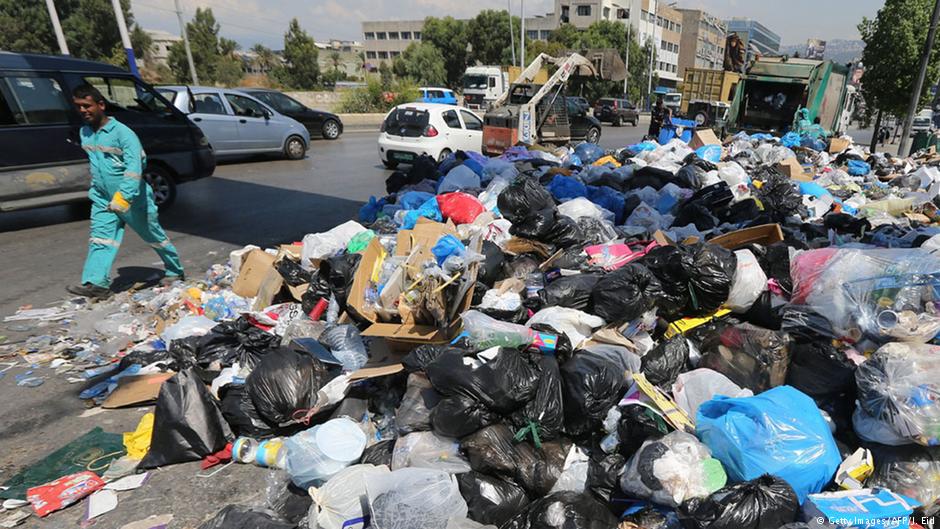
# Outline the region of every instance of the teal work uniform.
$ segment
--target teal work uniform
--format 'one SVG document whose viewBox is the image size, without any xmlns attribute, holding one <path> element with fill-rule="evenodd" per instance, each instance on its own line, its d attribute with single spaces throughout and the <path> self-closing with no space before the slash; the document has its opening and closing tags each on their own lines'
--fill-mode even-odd
<svg viewBox="0 0 940 529">
<path fill-rule="evenodd" d="M 146 157 L 139 139 L 132 130 L 111 116 L 105 125 L 96 131 L 86 124 L 80 130 L 81 144 L 89 158 L 92 179 L 89 197 L 92 203 L 88 253 L 82 276 L 82 283 L 88 283 L 107 288 L 110 284 L 110 271 L 123 237 L 125 225 L 129 225 L 146 242 L 155 249 L 165 266 L 167 276 L 182 276 L 183 270 L 178 253 L 159 224 L 157 207 L 154 201 L 152 190 L 142 177 Z M 119 190 L 130 206 L 126 212 L 119 213 L 108 209 L 114 195 Z"/>
</svg>

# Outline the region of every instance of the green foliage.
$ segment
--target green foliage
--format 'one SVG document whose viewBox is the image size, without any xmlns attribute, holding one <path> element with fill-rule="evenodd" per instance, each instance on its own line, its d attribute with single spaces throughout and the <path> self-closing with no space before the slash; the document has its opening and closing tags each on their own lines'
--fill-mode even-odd
<svg viewBox="0 0 940 529">
<path fill-rule="evenodd" d="M 429 86 L 438 86 L 444 84 L 446 80 L 445 60 L 439 49 L 429 43 L 412 43 L 392 63 L 392 70 L 398 78 L 408 78 L 422 85 Z"/>
<path fill-rule="evenodd" d="M 61 0 L 56 3 L 57 11 L 70 52 L 72 56 L 93 60 L 113 62 L 117 64 L 126 65 L 118 27 L 110 0 Z M 59 50 L 45 3 L 40 1 L 0 0 L 0 49 L 18 52 L 58 54 Z M 130 0 L 120 0 L 126 23 L 131 33 L 131 43 L 137 57 L 143 57 L 150 44 L 150 39 L 136 24 L 132 13 Z"/>
<path fill-rule="evenodd" d="M 400 104 L 417 100 L 419 94 L 417 88 L 412 82 L 405 80 L 394 82 L 388 87 L 384 86 L 380 79 L 370 76 L 365 87 L 358 88 L 344 92 L 339 107 L 339 112 L 346 113 L 383 113 Z"/>
<path fill-rule="evenodd" d="M 930 0 L 887 0 L 873 21 L 864 17 L 858 28 L 865 44 L 862 59 L 865 69 L 862 90 L 866 102 L 870 108 L 898 115 L 905 115 L 919 67 L 919 63 L 930 21 L 930 16 L 934 2 Z M 932 83 L 940 74 L 940 54 L 935 46 L 928 63 L 927 82 Z M 923 90 L 921 104 L 927 104 L 930 96 L 929 90 Z"/>
<path fill-rule="evenodd" d="M 269 48 L 257 42 L 250 50 L 257 55 L 258 66 L 265 72 L 270 72 L 278 66 L 279 62 L 275 53 Z"/>
<path fill-rule="evenodd" d="M 512 56 L 510 30 L 510 16 L 506 10 L 483 10 L 467 23 L 468 40 L 472 48 L 468 61 L 471 65 L 475 62 L 485 65 L 492 65 L 509 64 Z M 520 29 L 520 19 L 512 16 L 512 36 L 517 39 Z"/>
<path fill-rule="evenodd" d="M 467 45 L 469 41 L 467 23 L 449 16 L 444 18 L 426 17 L 422 34 L 422 41 L 431 44 L 440 51 L 445 61 L 446 85 L 452 88 L 458 87 L 467 65 L 468 61 Z"/>
<path fill-rule="evenodd" d="M 276 76 L 285 86 L 297 89 L 311 89 L 317 84 L 320 74 L 318 62 L 318 51 L 313 37 L 300 27 L 298 19 L 294 18 L 290 23 L 288 30 L 284 37 L 284 58 L 286 62 L 285 66 L 277 70 Z"/>
<path fill-rule="evenodd" d="M 220 26 L 214 17 L 211 8 L 197 8 L 194 17 L 186 26 L 196 72 L 200 83 L 209 85 L 216 84 L 235 85 L 242 76 L 241 62 L 232 55 L 238 47 L 234 41 L 219 36 Z M 183 42 L 176 42 L 169 48 L 168 65 L 179 82 L 192 83 L 189 67 Z"/>
</svg>

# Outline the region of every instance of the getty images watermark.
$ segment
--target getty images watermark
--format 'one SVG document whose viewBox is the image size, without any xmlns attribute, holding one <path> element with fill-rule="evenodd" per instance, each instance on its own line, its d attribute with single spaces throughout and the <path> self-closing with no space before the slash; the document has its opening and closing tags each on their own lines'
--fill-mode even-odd
<svg viewBox="0 0 940 529">
<path fill-rule="evenodd" d="M 892 529 L 906 527 L 915 524 L 925 528 L 935 527 L 936 516 L 928 516 L 920 517 L 914 516 L 878 518 L 846 517 L 827 518 L 822 516 L 817 516 L 813 521 L 820 525 L 831 525 L 840 527 Z"/>
</svg>

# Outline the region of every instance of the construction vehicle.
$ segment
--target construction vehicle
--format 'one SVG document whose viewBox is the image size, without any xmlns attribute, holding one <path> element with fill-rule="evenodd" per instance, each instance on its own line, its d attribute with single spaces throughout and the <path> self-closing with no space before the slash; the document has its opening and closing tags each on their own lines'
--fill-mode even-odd
<svg viewBox="0 0 940 529">
<path fill-rule="evenodd" d="M 478 110 L 487 110 L 497 98 L 508 90 L 510 83 L 510 79 L 516 79 L 521 73 L 521 68 L 517 66 L 469 66 L 465 71 L 462 81 L 463 105 L 468 108 Z M 532 82 L 539 83 L 545 83 L 548 78 L 548 72 L 543 67 Z"/>
<path fill-rule="evenodd" d="M 565 144 L 573 139 L 571 123 L 569 119 L 569 106 L 565 91 L 568 79 L 573 75 L 597 77 L 599 72 L 593 63 L 580 54 L 573 53 L 565 57 L 555 58 L 543 53 L 538 56 L 500 97 L 495 100 L 491 108 L 484 116 L 483 139 L 483 149 L 486 154 L 497 155 L 518 143 L 530 144 L 539 143 Z M 535 79 L 541 69 L 550 64 L 557 68 L 544 84 L 536 84 Z"/>
<path fill-rule="evenodd" d="M 792 127 L 797 109 L 804 108 L 808 109 L 810 122 L 819 117 L 821 127 L 834 133 L 844 132 L 847 122 L 843 117 L 847 112 L 850 117 L 855 98 L 847 83 L 849 70 L 846 66 L 827 61 L 782 57 L 761 57 L 755 61 L 737 84 L 727 123 L 727 130 L 732 131 L 766 132 L 781 135 Z"/>
</svg>

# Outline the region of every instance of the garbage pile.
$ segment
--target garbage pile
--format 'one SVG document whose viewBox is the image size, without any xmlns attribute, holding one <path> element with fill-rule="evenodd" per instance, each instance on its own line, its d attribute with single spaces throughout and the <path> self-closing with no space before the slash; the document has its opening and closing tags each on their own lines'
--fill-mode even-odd
<svg viewBox="0 0 940 529">
<path fill-rule="evenodd" d="M 293 501 L 226 506 L 200 528 L 534 529 L 673 528 L 796 529 L 816 525 L 863 527 L 937 513 L 940 488 L 940 230 L 937 226 L 940 158 L 928 151 L 906 159 L 869 153 L 846 138 L 740 133 L 720 143 L 709 131 L 697 131 L 689 141 L 644 142 L 610 152 L 587 142 L 573 148 L 513 147 L 497 159 L 460 151 L 438 164 L 425 156 L 387 179 L 387 197 L 373 197 L 354 220 L 281 248 L 241 248 L 197 281 L 122 294 L 107 302 L 18 314 L 16 319 L 45 318 L 49 333 L 28 340 L 25 355 L 84 385 L 79 397 L 106 408 L 156 402 L 135 432 L 126 432 L 100 473 L 69 467 L 45 483 L 23 477 L 0 495 L 28 499 L 39 517 L 153 468 L 200 459 L 205 467 L 229 460 L 271 468 L 275 499 L 292 490 Z"/>
</svg>

